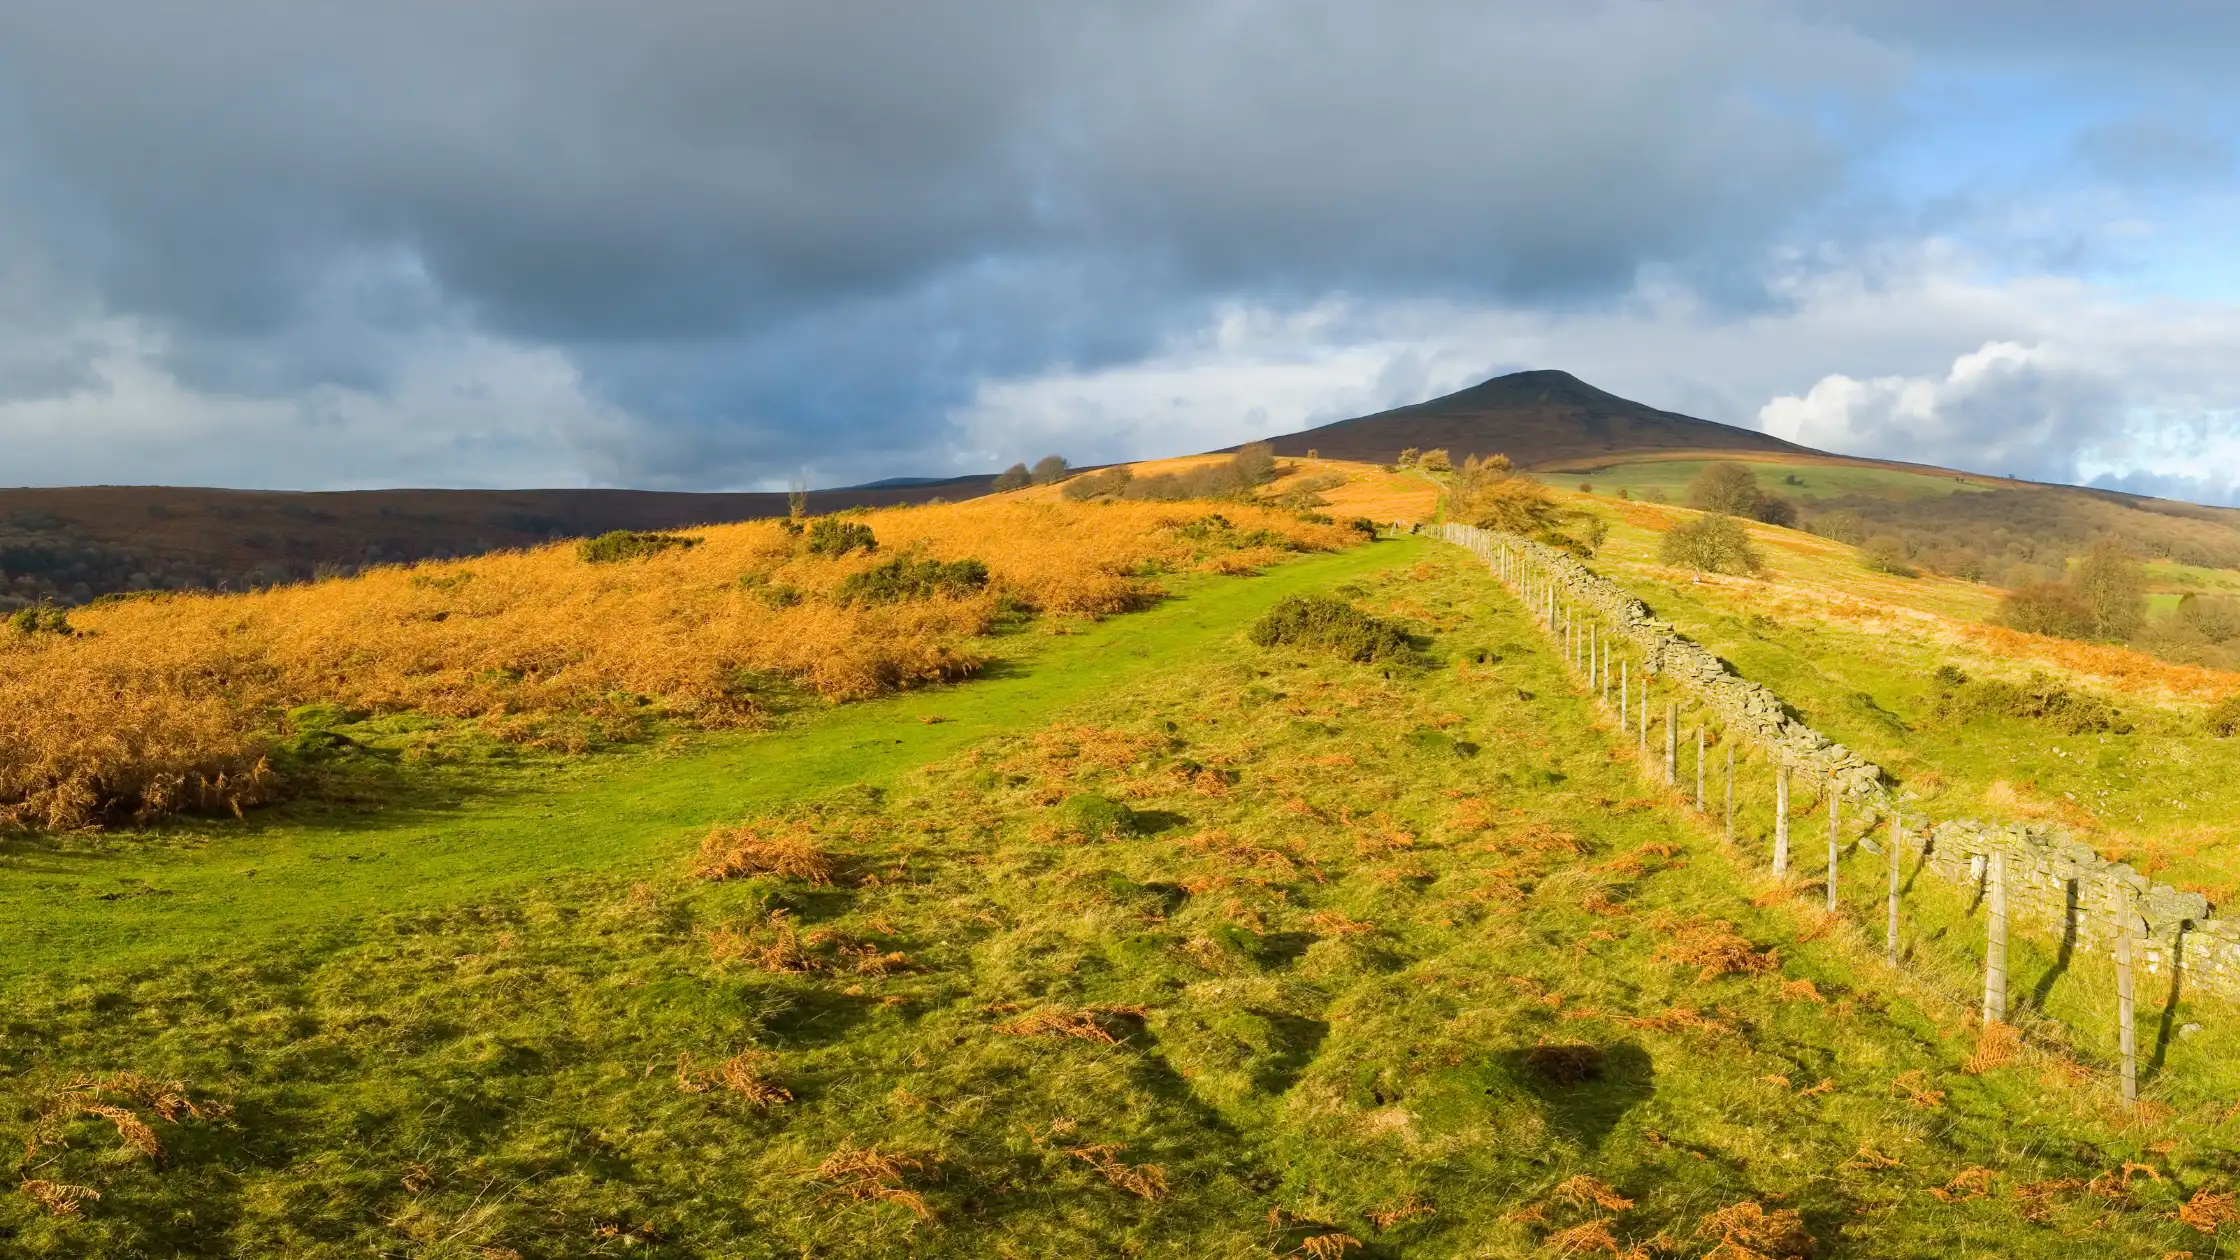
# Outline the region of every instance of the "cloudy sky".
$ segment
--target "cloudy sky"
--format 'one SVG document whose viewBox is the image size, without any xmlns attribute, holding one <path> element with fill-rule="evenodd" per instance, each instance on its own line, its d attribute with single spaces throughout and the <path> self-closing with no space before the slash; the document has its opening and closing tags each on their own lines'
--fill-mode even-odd
<svg viewBox="0 0 2240 1260">
<path fill-rule="evenodd" d="M 1266 0 L 677 2 L 80 0 L 0 6 L 0 484 L 151 482 L 314 488 L 397 485 L 747 488 L 982 471 L 1056 450 L 1082 462 L 1201 449 L 1424 398 L 1518 368 L 1562 367 L 1621 395 L 1833 449 L 2228 502 L 2240 501 L 2240 334 L 2239 5 L 1996 0 L 1532 2 Z"/>
</svg>

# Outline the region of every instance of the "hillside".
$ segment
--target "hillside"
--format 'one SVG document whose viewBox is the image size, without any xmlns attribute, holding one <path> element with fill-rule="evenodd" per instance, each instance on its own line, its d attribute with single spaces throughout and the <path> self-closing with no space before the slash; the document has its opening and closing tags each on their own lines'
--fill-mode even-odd
<svg viewBox="0 0 2240 1260">
<path fill-rule="evenodd" d="M 625 490 L 400 490 L 289 492 L 170 487 L 0 488 L 0 610 L 44 599 L 71 605 L 108 592 L 148 589 L 246 589 L 383 564 L 456 557 L 623 529 L 652 530 L 786 515 L 789 497 L 782 493 L 677 493 Z M 810 491 L 811 512 L 969 498 L 989 491 L 992 475 Z"/>
<path fill-rule="evenodd" d="M 1447 449 L 1459 463 L 1465 455 L 1503 453 L 1524 468 L 1616 453 L 1672 450 L 1802 452 L 1806 449 L 1759 432 L 1659 410 L 1604 392 L 1563 371 L 1543 370 L 1503 375 L 1449 395 L 1272 439 L 1278 454 L 1299 456 L 1314 451 L 1326 458 L 1384 464 L 1393 462 L 1404 449 Z"/>
<path fill-rule="evenodd" d="M 1515 604 L 1461 551 L 1409 538 L 1267 564 L 1257 575 L 1175 574 L 1166 603 L 1065 633 L 998 636 L 1007 667 L 979 679 L 674 742 L 649 755 L 413 764 L 348 806 L 299 804 L 140 835 L 40 840 L 0 867 L 0 919 L 17 945 L 0 964 L 12 1029 L 0 1043 L 0 1131 L 25 1151 L 20 1192 L 0 1198 L 0 1238 L 23 1256 L 409 1255 L 452 1258 L 1090 1255 L 1362 1257 L 2072 1255 L 2080 1234 L 2111 1256 L 2216 1248 L 2234 1217 L 2219 1122 L 2235 1086 L 2228 1028 L 2196 997 L 2170 1008 L 2208 1031 L 2169 1042 L 2149 1079 L 2154 1109 L 2124 1116 L 2100 1083 L 2103 971 L 2018 941 L 2017 977 L 2045 976 L 2029 1043 L 1982 1052 L 1966 1010 L 1968 906 L 1927 888 L 1910 903 L 1921 956 L 1897 973 L 1840 917 L 1757 873 L 1766 802 L 1751 794 L 1738 847 L 1642 777 L 1628 750 Z M 1421 662 L 1362 662 L 1311 644 L 1257 644 L 1251 629 L 1288 595 L 1333 596 L 1407 631 Z M 396 714 L 333 727 L 369 760 L 409 747 L 417 733 Z"/>
</svg>

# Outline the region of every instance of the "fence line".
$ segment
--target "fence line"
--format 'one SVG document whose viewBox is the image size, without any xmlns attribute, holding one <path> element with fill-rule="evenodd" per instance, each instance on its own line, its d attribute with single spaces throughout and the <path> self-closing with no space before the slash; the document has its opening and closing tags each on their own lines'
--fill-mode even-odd
<svg viewBox="0 0 2240 1260">
<path fill-rule="evenodd" d="M 1889 819 L 1886 950 L 1893 965 L 1901 960 L 1901 863 L 1912 840 L 1925 869 L 1946 881 L 1988 892 L 1982 1017 L 2002 1022 L 2007 1014 L 2006 937 L 2013 920 L 2059 932 L 2066 948 L 2105 949 L 2117 966 L 2120 1072 L 2126 1102 L 2136 1102 L 2133 965 L 2142 956 L 2149 975 L 2183 966 L 2187 982 L 2207 991 L 2240 995 L 2240 926 L 2214 916 L 2205 898 L 2153 883 L 2125 864 L 2108 862 L 2064 828 L 1954 820 L 1908 827 L 1905 807 L 1918 798 L 1892 789 L 1879 767 L 1799 722 L 1771 690 L 1738 677 L 1713 655 L 1652 616 L 1646 605 L 1569 554 L 1524 538 L 1452 523 L 1433 527 L 1396 526 L 1405 532 L 1427 532 L 1476 554 L 1565 643 L 1566 668 L 1582 673 L 1576 638 L 1579 620 L 1602 649 L 1601 664 L 1585 666 L 1588 691 L 1608 702 L 1608 659 L 1617 641 L 1629 641 L 1641 654 L 1638 750 L 1647 771 L 1650 680 L 1660 673 L 1699 699 L 1723 725 L 1759 747 L 1776 770 L 1773 873 L 1785 877 L 1789 859 L 1789 776 L 1800 770 L 1819 785 L 1829 816 L 1827 908 L 1837 910 L 1837 880 L 1843 842 L 1842 803 L 1848 798 L 1860 824 L 1859 847 L 1876 850 L 1870 835 L 1879 819 Z M 1678 700 L 1667 700 L 1664 767 L 1666 787 L 1677 787 Z M 1634 681 L 1629 660 L 1620 658 L 1617 712 L 1620 734 L 1625 733 Z M 1726 828 L 1734 836 L 1734 746 L 1727 741 Z M 1703 811 L 1703 732 L 1698 726 L 1697 808 Z"/>
</svg>

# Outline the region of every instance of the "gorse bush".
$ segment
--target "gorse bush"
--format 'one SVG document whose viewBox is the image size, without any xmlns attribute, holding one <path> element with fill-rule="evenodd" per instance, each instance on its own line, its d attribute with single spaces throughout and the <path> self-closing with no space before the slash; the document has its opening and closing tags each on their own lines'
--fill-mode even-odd
<svg viewBox="0 0 2240 1260">
<path fill-rule="evenodd" d="M 2021 683 L 1992 679 L 1971 681 L 1958 671 L 1940 669 L 1935 677 L 1939 689 L 1934 711 L 1941 720 L 1958 723 L 1976 716 L 2008 716 L 2042 723 L 2064 734 L 2126 733 L 2132 729 L 2114 706 L 2101 697 L 2071 689 L 2044 673 L 2035 673 Z"/>
<path fill-rule="evenodd" d="M 697 545 L 701 540 L 694 537 L 657 532 L 614 530 L 579 542 L 577 546 L 579 558 L 588 563 L 615 563 L 645 558 L 674 549 L 687 549 Z"/>
<path fill-rule="evenodd" d="M 2204 718 L 2205 725 L 2210 732 L 2220 738 L 2227 738 L 2240 733 L 2240 694 L 2226 696 L 2208 710 Z"/>
<path fill-rule="evenodd" d="M 1333 653 L 1344 659 L 1365 663 L 1416 663 L 1420 657 L 1407 633 L 1397 626 L 1374 617 L 1341 600 L 1321 595 L 1291 595 L 1280 601 L 1248 630 L 1248 638 L 1260 647 L 1291 646 L 1315 648 Z"/>
<path fill-rule="evenodd" d="M 843 607 L 861 604 L 886 604 L 943 597 L 962 598 L 981 592 L 988 585 L 989 575 L 986 566 L 976 558 L 949 561 L 903 556 L 846 577 L 835 590 L 834 600 Z"/>
<path fill-rule="evenodd" d="M 1744 529 L 1731 515 L 1710 514 L 1676 524 L 1663 533 L 1659 555 L 1664 563 L 1709 572 L 1754 573 L 1763 569 L 1763 561 Z"/>
<path fill-rule="evenodd" d="M 872 527 L 835 516 L 817 518 L 807 529 L 807 549 L 811 554 L 836 557 L 858 549 L 868 552 L 876 551 L 878 545 Z"/>
<path fill-rule="evenodd" d="M 67 636 L 73 633 L 65 611 L 48 605 L 22 608 L 7 618 L 7 624 L 14 632 L 24 635 L 43 634 Z"/>
</svg>

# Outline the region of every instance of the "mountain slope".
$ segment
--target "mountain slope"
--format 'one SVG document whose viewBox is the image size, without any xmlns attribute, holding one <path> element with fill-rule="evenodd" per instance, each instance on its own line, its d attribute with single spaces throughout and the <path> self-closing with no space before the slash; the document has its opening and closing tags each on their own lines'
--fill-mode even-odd
<svg viewBox="0 0 2240 1260">
<path fill-rule="evenodd" d="M 45 599 L 72 604 L 111 591 L 149 588 L 186 589 L 269 585 L 367 565 L 469 555 L 620 529 L 658 530 L 787 514 L 789 497 L 783 492 L 693 493 L 598 489 L 508 490 L 416 489 L 298 492 L 151 486 L 0 488 L 0 610 Z M 991 490 L 992 474 L 809 491 L 809 512 L 974 498 Z"/>
<path fill-rule="evenodd" d="M 1619 452 L 1682 450 L 1810 453 L 1808 449 L 1759 432 L 1658 410 L 1595 388 L 1564 371 L 1542 370 L 1508 374 L 1442 397 L 1273 439 L 1277 454 L 1302 456 L 1312 449 L 1325 458 L 1390 463 L 1405 449 L 1448 449 L 1455 455 L 1504 453 L 1522 467 Z"/>
</svg>

